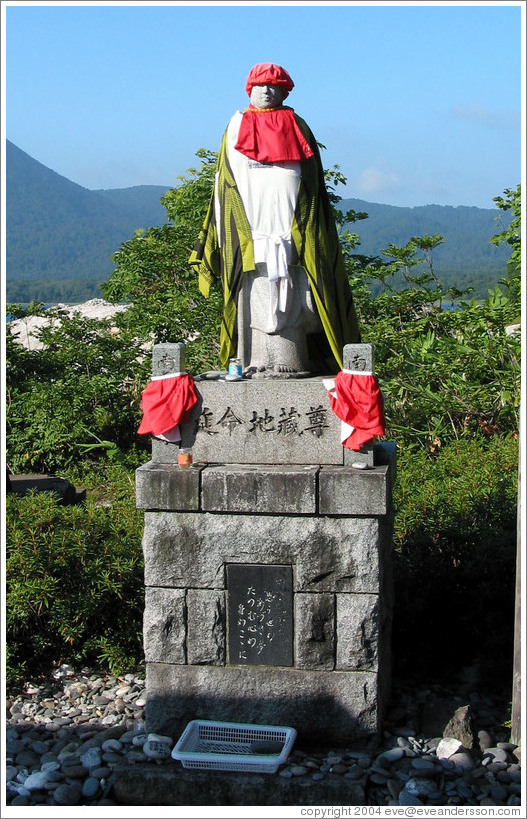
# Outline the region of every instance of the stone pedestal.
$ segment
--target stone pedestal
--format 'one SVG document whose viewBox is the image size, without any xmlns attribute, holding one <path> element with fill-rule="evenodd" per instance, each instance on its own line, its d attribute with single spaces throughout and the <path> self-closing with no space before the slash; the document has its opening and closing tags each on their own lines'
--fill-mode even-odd
<svg viewBox="0 0 527 819">
<path fill-rule="evenodd" d="M 182 446 L 193 446 L 194 464 L 187 470 L 177 466 L 178 445 L 153 440 L 152 460 L 137 470 L 137 507 L 145 510 L 144 549 L 146 594 L 144 624 L 147 691 L 147 729 L 177 738 L 192 718 L 293 726 L 303 742 L 347 743 L 379 733 L 390 682 L 392 492 L 395 470 L 393 445 L 369 446 L 362 459 L 374 464 L 365 470 L 346 464 L 340 440 L 340 422 L 333 416 L 321 378 L 296 381 L 196 382 L 200 400 L 195 415 L 182 430 Z M 182 370 L 182 358 L 167 348 L 177 345 L 159 345 L 154 350 L 153 375 Z M 230 425 L 219 423 L 216 433 L 207 420 L 207 411 L 215 418 L 237 418 Z M 281 410 L 299 421 L 286 432 L 280 426 Z"/>
</svg>

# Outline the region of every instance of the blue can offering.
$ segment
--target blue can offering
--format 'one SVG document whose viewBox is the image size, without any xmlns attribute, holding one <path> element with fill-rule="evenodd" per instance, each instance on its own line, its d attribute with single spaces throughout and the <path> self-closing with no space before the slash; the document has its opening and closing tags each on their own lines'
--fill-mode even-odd
<svg viewBox="0 0 527 819">
<path fill-rule="evenodd" d="M 240 358 L 231 358 L 229 361 L 228 374 L 231 376 L 237 376 L 242 377 L 242 366 Z"/>
</svg>

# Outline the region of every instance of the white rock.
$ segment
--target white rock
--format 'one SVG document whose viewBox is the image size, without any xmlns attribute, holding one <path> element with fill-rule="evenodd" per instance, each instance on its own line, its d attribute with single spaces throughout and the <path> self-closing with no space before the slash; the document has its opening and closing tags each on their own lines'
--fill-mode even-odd
<svg viewBox="0 0 527 819">
<path fill-rule="evenodd" d="M 43 349 L 44 345 L 38 338 L 38 331 L 43 327 L 51 325 L 56 326 L 60 325 L 61 321 L 60 317 L 52 318 L 49 314 L 45 316 L 29 316 L 25 318 L 17 319 L 9 323 L 9 330 L 13 334 L 14 340 L 29 349 L 36 350 Z M 85 318 L 102 320 L 111 318 L 120 312 L 129 309 L 130 305 L 114 305 L 101 299 L 96 298 L 77 305 L 69 305 L 59 304 L 55 306 L 69 317 L 77 314 Z M 65 676 L 70 676 L 74 674 L 72 666 L 63 666 L 53 674 L 55 680 Z"/>
<path fill-rule="evenodd" d="M 101 756 L 98 748 L 90 748 L 80 756 L 81 763 L 84 767 L 89 769 L 101 766 Z"/>
<path fill-rule="evenodd" d="M 122 697 L 126 694 L 131 690 L 131 686 L 132 685 L 128 684 L 120 687 L 116 689 L 115 694 L 116 697 L 118 698 Z"/>
<path fill-rule="evenodd" d="M 152 759 L 162 759 L 170 757 L 171 753 L 171 747 L 166 743 L 148 739 L 144 744 L 142 749 L 145 756 Z"/>
<path fill-rule="evenodd" d="M 26 779 L 24 783 L 24 787 L 28 789 L 28 791 L 36 790 L 40 790 L 44 789 L 45 785 L 49 780 L 49 776 L 48 772 L 44 771 L 45 772 L 39 771 L 40 772 L 31 773 Z"/>
<path fill-rule="evenodd" d="M 458 740 L 452 737 L 446 737 L 440 741 L 436 749 L 436 754 L 439 759 L 448 759 L 462 748 L 462 743 Z"/>
<path fill-rule="evenodd" d="M 172 738 L 165 735 L 161 735 L 154 733 L 149 733 L 147 737 L 148 741 L 152 741 L 157 742 L 168 744 L 169 746 L 173 746 L 173 742 Z"/>
<path fill-rule="evenodd" d="M 71 665 L 67 664 L 62 664 L 57 670 L 52 672 L 52 675 L 55 680 L 60 680 L 66 677 L 74 676 L 75 670 Z"/>
</svg>

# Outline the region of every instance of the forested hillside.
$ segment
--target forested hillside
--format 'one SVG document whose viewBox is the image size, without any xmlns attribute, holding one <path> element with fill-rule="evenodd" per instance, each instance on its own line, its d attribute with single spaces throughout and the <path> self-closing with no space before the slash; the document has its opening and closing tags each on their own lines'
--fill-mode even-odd
<svg viewBox="0 0 527 819">
<path fill-rule="evenodd" d="M 7 301 L 25 302 L 34 299 L 52 303 L 58 301 L 76 301 L 100 295 L 100 284 L 106 280 L 114 267 L 110 256 L 138 229 L 164 223 L 165 215 L 159 200 L 168 187 L 144 186 L 121 190 L 91 191 L 50 170 L 8 141 L 6 147 L 6 248 L 7 264 L 6 279 Z"/>
<path fill-rule="evenodd" d="M 7 205 L 7 257 L 6 288 L 8 301 L 25 303 L 33 299 L 47 303 L 73 303 L 101 295 L 100 284 L 106 281 L 114 268 L 111 257 L 137 230 L 165 224 L 167 215 L 159 200 L 168 189 L 161 186 L 140 186 L 115 190 L 89 190 L 69 180 L 39 163 L 7 140 L 6 151 Z M 361 243 L 356 252 L 378 256 L 389 243 L 404 245 L 411 237 L 439 234 L 445 237 L 444 243 L 433 254 L 438 277 L 445 285 L 460 288 L 474 287 L 474 297 L 482 298 L 504 277 L 508 251 L 507 247 L 490 245 L 490 237 L 500 230 L 496 221 L 501 216 L 505 227 L 510 220 L 510 215 L 491 208 L 426 206 L 405 208 L 372 203 L 357 199 L 347 199 L 338 204 L 343 211 L 352 210 L 368 213 L 369 218 L 350 225 L 352 232 L 360 234 Z"/>
<path fill-rule="evenodd" d="M 492 236 L 508 226 L 511 220 L 511 213 L 504 213 L 495 208 L 484 209 L 464 206 L 457 207 L 433 205 L 409 208 L 375 204 L 359 199 L 345 199 L 338 204 L 343 213 L 351 210 L 368 213 L 368 218 L 349 226 L 350 230 L 360 235 L 360 245 L 358 251 L 366 255 L 376 256 L 391 243 L 403 247 L 412 237 L 438 234 L 444 237 L 444 243 L 434 251 L 434 264 L 439 278 L 445 286 L 454 286 L 461 290 L 473 286 L 475 296 L 483 299 L 505 274 L 505 268 L 510 253 L 507 247 L 491 245 L 490 240 Z"/>
</svg>

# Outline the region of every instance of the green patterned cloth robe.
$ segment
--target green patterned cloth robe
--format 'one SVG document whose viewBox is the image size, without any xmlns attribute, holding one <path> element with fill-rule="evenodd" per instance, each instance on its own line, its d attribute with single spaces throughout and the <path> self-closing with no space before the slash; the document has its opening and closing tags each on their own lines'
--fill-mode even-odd
<svg viewBox="0 0 527 819">
<path fill-rule="evenodd" d="M 301 161 L 301 181 L 291 230 L 293 249 L 292 265 L 301 265 L 306 271 L 313 298 L 324 332 L 311 340 L 311 353 L 321 372 L 332 373 L 342 368 L 342 350 L 345 344 L 360 342 L 360 334 L 351 289 L 348 281 L 317 143 L 306 122 L 295 114 L 296 122 L 313 150 L 313 158 Z M 205 220 L 189 262 L 198 271 L 200 292 L 207 298 L 214 280 L 221 280 L 224 298 L 219 357 L 222 364 L 226 369 L 230 358 L 237 355 L 237 302 L 243 275 L 255 269 L 251 230 L 229 161 L 226 130 L 220 148 L 216 172 L 216 183 Z M 220 217 L 218 225 L 216 215 L 216 197 L 218 198 Z"/>
</svg>

